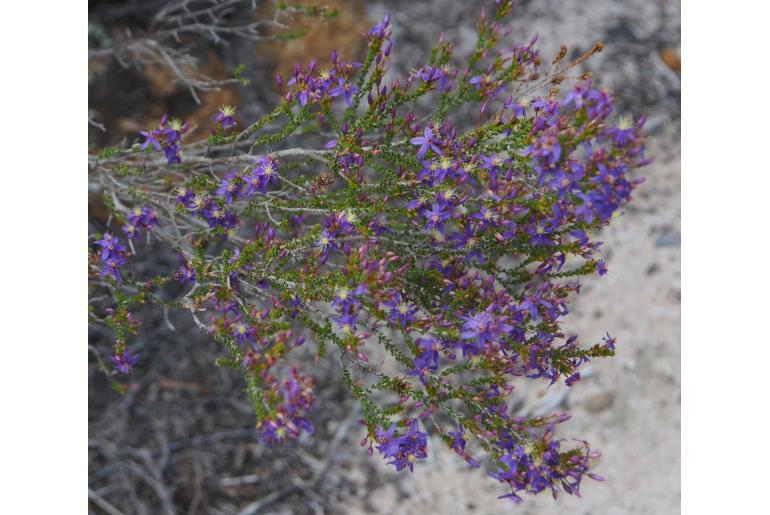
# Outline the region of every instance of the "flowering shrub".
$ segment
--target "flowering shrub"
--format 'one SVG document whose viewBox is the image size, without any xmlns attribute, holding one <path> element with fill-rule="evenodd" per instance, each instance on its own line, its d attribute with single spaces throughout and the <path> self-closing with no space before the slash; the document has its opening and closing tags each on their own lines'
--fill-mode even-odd
<svg viewBox="0 0 770 515">
<path fill-rule="evenodd" d="M 368 32 L 369 50 L 363 63 L 347 62 L 334 52 L 326 67 L 314 60 L 275 82 L 285 93 L 276 109 L 244 127 L 234 106 L 224 106 L 215 117 L 209 140 L 185 145 L 186 123 L 165 117 L 130 150 L 106 149 L 89 161 L 101 181 L 105 201 L 123 231 L 96 236 L 90 265 L 93 281 L 110 292 L 116 303 L 101 317 L 92 310 L 91 319 L 108 324 L 116 334 L 114 366 L 126 374 L 142 360 L 127 349 L 127 340 L 140 324 L 130 310 L 146 302 L 189 310 L 195 323 L 222 343 L 228 354 L 218 362 L 242 373 L 256 414 L 258 436 L 266 443 L 284 442 L 313 431 L 314 380 L 289 355 L 302 345 L 312 345 L 317 359 L 337 359 L 345 385 L 359 402 L 367 452 L 378 451 L 397 471 L 410 470 L 429 454 L 428 433 L 433 432 L 473 468 L 484 454 L 491 461 L 491 476 L 507 486 L 505 497 L 520 502 L 520 494 L 562 490 L 577 495 L 583 475 L 600 480 L 590 469 L 598 456 L 584 441 L 572 446 L 554 436 L 555 426 L 570 418 L 564 413 L 528 418 L 512 417 L 508 402 L 518 380 L 576 383 L 585 362 L 614 354 L 615 341 L 611 336 L 586 347 L 560 329 L 571 295 L 580 291 L 579 277 L 608 272 L 592 236 L 619 212 L 641 180 L 630 173 L 644 164 L 642 120 L 613 122 L 609 93 L 592 87 L 589 76 L 571 77 L 566 73 L 602 48 L 600 44 L 566 65 L 564 47 L 544 71 L 535 38 L 525 44 L 506 44 L 500 20 L 511 10 L 509 1 L 497 1 L 492 12 L 479 17 L 477 47 L 465 63 L 454 60 L 452 44 L 439 42 L 427 62 L 404 78 L 385 83 L 393 48 L 388 17 Z M 179 253 L 178 271 L 143 278 L 129 269 L 142 233 Z M 186 289 L 181 298 L 166 302 L 172 281 Z M 318 144 L 305 147 L 285 146 L 302 138 Z M 575 83 L 563 95 L 558 86 L 566 81 Z"/>
</svg>

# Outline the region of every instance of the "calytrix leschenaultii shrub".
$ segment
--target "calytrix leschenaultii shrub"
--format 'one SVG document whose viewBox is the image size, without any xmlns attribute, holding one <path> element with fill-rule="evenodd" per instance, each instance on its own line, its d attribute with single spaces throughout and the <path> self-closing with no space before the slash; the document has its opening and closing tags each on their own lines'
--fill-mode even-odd
<svg viewBox="0 0 770 515">
<path fill-rule="evenodd" d="M 618 213 L 642 179 L 629 175 L 643 164 L 642 120 L 613 122 L 611 99 L 606 91 L 593 88 L 587 76 L 570 78 L 567 73 L 602 47 L 599 43 L 577 60 L 564 64 L 565 47 L 543 72 L 535 38 L 526 44 L 508 44 L 501 23 L 511 3 L 499 0 L 489 14 L 481 12 L 476 50 L 462 63 L 455 58 L 452 45 L 442 41 L 432 50 L 429 62 L 406 77 L 384 84 L 393 49 L 388 17 L 368 32 L 369 48 L 363 63 L 347 62 L 334 52 L 328 65 L 297 65 L 291 78 L 274 78 L 285 93 L 277 108 L 241 130 L 236 108 L 225 105 L 216 116 L 208 141 L 184 145 L 185 122 L 165 118 L 130 150 L 108 149 L 89 160 L 104 189 L 104 199 L 123 230 L 96 236 L 91 259 L 92 278 L 117 301 L 100 319 L 92 310 L 91 320 L 107 323 L 116 333 L 114 366 L 126 374 L 142 360 L 126 346 L 139 323 L 130 310 L 145 301 L 190 311 L 193 321 L 223 344 L 229 355 L 219 361 L 244 375 L 256 415 L 258 436 L 266 443 L 283 442 L 313 431 L 314 379 L 289 357 L 301 345 L 313 345 L 316 359 L 336 359 L 345 385 L 359 402 L 367 452 L 377 451 L 398 470 L 410 470 L 427 455 L 430 431 L 474 468 L 484 454 L 491 462 L 490 476 L 507 485 L 507 497 L 519 503 L 520 494 L 562 490 L 578 495 L 581 480 L 598 457 L 585 443 L 571 444 L 554 436 L 554 427 L 570 418 L 564 413 L 528 418 L 513 418 L 508 402 L 517 381 L 566 382 L 570 387 L 580 379 L 580 367 L 593 358 L 613 356 L 616 342 L 609 336 L 587 347 L 560 330 L 571 294 L 580 292 L 579 277 L 607 272 L 592 236 Z M 143 234 L 172 247 L 180 256 L 179 270 L 166 276 L 136 277 L 128 268 Z M 171 280 L 183 284 L 187 294 L 166 302 L 159 293 Z M 308 148 L 285 145 L 303 138 L 316 143 Z"/>
</svg>

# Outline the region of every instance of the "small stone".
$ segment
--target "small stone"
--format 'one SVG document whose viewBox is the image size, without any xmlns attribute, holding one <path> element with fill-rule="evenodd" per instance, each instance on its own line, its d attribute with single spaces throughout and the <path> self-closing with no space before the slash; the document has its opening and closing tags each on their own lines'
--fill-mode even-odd
<svg viewBox="0 0 770 515">
<path fill-rule="evenodd" d="M 613 404 L 615 395 L 611 392 L 602 392 L 588 399 L 586 403 L 586 409 L 590 412 L 597 412 L 602 411 L 608 408 Z"/>
<path fill-rule="evenodd" d="M 665 233 L 661 235 L 656 239 L 655 244 L 656 247 L 679 247 L 681 244 L 681 234 L 677 232 L 673 232 L 669 233 Z"/>
</svg>

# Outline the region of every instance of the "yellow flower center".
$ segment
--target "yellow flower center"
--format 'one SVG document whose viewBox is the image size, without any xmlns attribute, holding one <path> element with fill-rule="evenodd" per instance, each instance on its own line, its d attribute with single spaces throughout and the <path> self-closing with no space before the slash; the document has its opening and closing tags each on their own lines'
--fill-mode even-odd
<svg viewBox="0 0 770 515">
<path fill-rule="evenodd" d="M 621 118 L 618 123 L 618 128 L 622 130 L 626 130 L 632 127 L 633 125 L 633 119 L 630 117 L 626 116 Z"/>
<path fill-rule="evenodd" d="M 357 216 L 352 210 L 348 209 L 342 213 L 350 223 L 355 223 L 357 220 Z"/>
</svg>

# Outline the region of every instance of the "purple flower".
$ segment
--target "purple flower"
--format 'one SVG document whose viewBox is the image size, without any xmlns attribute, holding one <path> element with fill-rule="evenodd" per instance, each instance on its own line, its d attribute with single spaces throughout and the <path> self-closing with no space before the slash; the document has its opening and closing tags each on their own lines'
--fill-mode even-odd
<svg viewBox="0 0 770 515">
<path fill-rule="evenodd" d="M 377 39 L 381 39 L 390 36 L 390 31 L 389 26 L 390 16 L 389 14 L 384 17 L 382 22 L 376 25 L 369 30 L 368 35 L 372 38 Z"/>
<path fill-rule="evenodd" d="M 513 330 L 513 326 L 509 325 L 504 317 L 496 316 L 493 312 L 494 304 L 492 304 L 485 311 L 462 317 L 464 321 L 460 335 L 462 340 L 471 342 L 463 346 L 464 354 L 480 354 L 488 344 L 493 344 L 499 341 L 503 335 Z"/>
<path fill-rule="evenodd" d="M 140 134 L 147 139 L 141 144 L 141 150 L 145 150 L 151 144 L 157 151 L 161 151 L 161 144 L 157 137 L 159 135 L 153 130 L 148 131 L 140 131 Z"/>
<path fill-rule="evenodd" d="M 232 106 L 226 105 L 221 107 L 213 119 L 214 121 L 219 123 L 222 131 L 230 127 L 235 127 L 235 118 L 236 108 Z"/>
<path fill-rule="evenodd" d="M 524 97 L 520 98 L 517 102 L 513 100 L 512 96 L 505 101 L 504 106 L 505 109 L 512 109 L 516 118 L 521 118 L 525 116 L 525 109 L 530 103 L 529 99 Z"/>
<path fill-rule="evenodd" d="M 165 149 L 165 155 L 167 159 L 167 163 L 170 165 L 173 164 L 177 164 L 181 163 L 181 159 L 180 148 L 177 144 L 169 144 Z"/>
<path fill-rule="evenodd" d="M 596 266 L 597 271 L 600 276 L 601 276 L 605 275 L 608 271 L 607 263 L 603 260 L 598 260 Z"/>
<path fill-rule="evenodd" d="M 435 162 L 431 163 L 425 162 L 426 166 L 418 177 L 419 180 L 426 176 L 431 176 L 433 186 L 443 183 L 447 176 L 452 172 L 453 164 L 454 164 L 451 158 L 447 157 L 443 157 Z"/>
<path fill-rule="evenodd" d="M 553 226 L 546 221 L 538 221 L 537 223 L 531 224 L 527 227 L 527 231 L 531 238 L 530 243 L 534 245 L 550 246 L 555 244 L 554 243 L 551 238 L 554 230 Z"/>
<path fill-rule="evenodd" d="M 191 262 L 187 261 L 183 256 L 180 256 L 180 269 L 174 274 L 174 278 L 178 281 L 182 283 L 188 283 L 186 282 L 195 283 L 196 281 L 196 274 Z"/>
<path fill-rule="evenodd" d="M 417 197 L 411 201 L 405 206 L 406 208 L 411 210 L 418 209 L 418 210 L 424 207 L 427 203 L 427 199 L 424 197 Z"/>
<path fill-rule="evenodd" d="M 126 263 L 126 259 L 121 255 L 115 255 L 117 256 L 112 256 L 105 260 L 103 260 L 103 268 L 100 274 L 100 277 L 104 277 L 110 274 L 118 283 L 122 280 L 119 268 Z"/>
<path fill-rule="evenodd" d="M 325 229 L 323 229 L 317 241 L 317 246 L 320 248 L 322 257 L 322 263 L 325 262 L 328 257 L 329 250 L 337 249 L 338 245 L 335 239 L 336 233 L 332 232 L 329 232 Z"/>
<path fill-rule="evenodd" d="M 176 202 L 189 208 L 193 204 L 195 197 L 195 192 L 191 189 L 184 186 L 178 188 Z"/>
<path fill-rule="evenodd" d="M 559 138 L 558 133 L 552 130 L 550 130 L 541 136 L 531 145 L 523 151 L 523 155 L 531 155 L 535 160 L 535 167 L 539 169 L 547 168 L 555 166 L 561 157 L 562 153 L 561 144 Z"/>
<path fill-rule="evenodd" d="M 355 226 L 353 225 L 358 219 L 356 214 L 352 209 L 347 209 L 332 216 L 332 224 L 336 226 L 341 234 L 349 234 L 355 232 Z"/>
<path fill-rule="evenodd" d="M 389 320 L 400 322 L 401 326 L 405 329 L 408 322 L 412 322 L 416 320 L 414 315 L 417 311 L 417 308 L 413 305 L 403 300 L 401 294 L 398 292 L 394 291 L 390 300 L 383 303 L 385 305 L 391 308 L 389 315 Z"/>
<path fill-rule="evenodd" d="M 274 443 L 282 443 L 288 438 L 294 439 L 298 437 L 300 433 L 300 428 L 287 417 L 280 413 L 275 416 L 275 419 L 263 421 L 258 427 L 260 433 L 260 437 L 263 442 L 271 444 Z"/>
<path fill-rule="evenodd" d="M 412 419 L 409 425 L 409 431 L 400 436 L 395 435 L 396 425 L 392 424 L 387 431 L 383 431 L 380 427 L 377 428 L 375 434 L 379 444 L 377 448 L 385 459 L 390 459 L 389 464 L 394 465 L 398 472 L 408 467 L 410 472 L 413 472 L 414 463 L 418 460 L 427 458 L 427 438 L 428 434 L 419 430 L 419 423 L 417 419 Z"/>
<path fill-rule="evenodd" d="M 444 92 L 450 89 L 451 85 L 449 84 L 451 76 L 450 73 L 451 70 L 446 66 L 439 68 L 429 66 L 421 68 L 417 73 L 417 76 L 423 81 L 428 84 L 438 81 L 438 89 L 440 92 Z"/>
<path fill-rule="evenodd" d="M 124 255 L 125 247 L 119 244 L 117 238 L 109 233 L 105 233 L 102 240 L 95 241 L 95 244 L 100 246 L 102 250 L 100 254 L 100 260 L 102 265 L 102 269 L 99 276 L 103 278 L 109 275 L 113 277 L 116 282 L 121 282 L 121 276 L 119 268 L 127 262 Z"/>
<path fill-rule="evenodd" d="M 607 332 L 606 336 L 602 337 L 604 343 L 607 348 L 614 351 L 615 349 L 616 338 L 610 336 Z"/>
<path fill-rule="evenodd" d="M 471 250 L 478 242 L 477 227 L 470 223 L 466 223 L 463 230 L 452 234 L 452 240 L 456 241 L 455 248 L 458 249 L 464 249 Z M 483 258 L 477 251 L 472 253 L 483 259 Z"/>
<path fill-rule="evenodd" d="M 231 325 L 230 330 L 232 336 L 236 339 L 239 344 L 243 344 L 248 340 L 252 340 L 253 332 L 253 327 L 242 322 L 238 320 Z"/>
<path fill-rule="evenodd" d="M 257 191 L 262 193 L 266 193 L 268 184 L 278 182 L 278 163 L 276 159 L 271 156 L 262 156 L 253 168 L 250 175 L 248 175 L 244 178 L 247 185 L 247 194 L 252 194 Z"/>
<path fill-rule="evenodd" d="M 333 319 L 335 323 L 339 326 L 343 334 L 346 336 L 355 332 L 356 325 L 357 319 L 357 314 L 353 313 L 343 314 L 340 318 Z"/>
<path fill-rule="evenodd" d="M 181 137 L 189 129 L 189 123 L 182 123 L 182 121 L 178 119 L 171 119 L 167 127 L 162 128 L 162 133 L 164 134 L 169 145 L 177 145 L 181 144 Z"/>
<path fill-rule="evenodd" d="M 532 320 L 536 320 L 541 316 L 540 307 L 546 308 L 546 312 L 551 313 L 547 317 L 552 315 L 554 311 L 554 305 L 538 295 L 530 295 L 523 298 L 522 302 L 518 305 L 517 309 L 529 314 Z"/>
<path fill-rule="evenodd" d="M 488 75 L 478 75 L 471 78 L 468 82 L 474 85 L 479 89 L 480 89 L 492 83 L 492 78 Z"/>
<path fill-rule="evenodd" d="M 479 167 L 489 171 L 489 188 L 496 192 L 498 185 L 498 174 L 501 170 L 501 169 L 507 165 L 507 161 L 495 155 L 493 156 L 486 156 L 482 155 L 483 164 Z"/>
<path fill-rule="evenodd" d="M 475 219 L 480 220 L 479 226 L 483 228 L 487 226 L 498 226 L 498 215 L 493 211 L 488 209 L 482 204 L 480 211 L 472 216 Z"/>
<path fill-rule="evenodd" d="M 432 209 L 426 209 L 421 212 L 422 216 L 426 218 L 427 222 L 425 228 L 429 230 L 435 230 L 443 233 L 444 229 L 444 221 L 448 219 L 450 215 L 446 210 L 446 205 L 439 202 L 433 204 Z"/>
<path fill-rule="evenodd" d="M 635 129 L 636 128 L 631 118 L 621 118 L 617 127 L 608 128 L 608 134 L 612 139 L 616 147 L 625 147 L 631 143 L 635 143 L 637 140 Z"/>
<path fill-rule="evenodd" d="M 360 91 L 356 86 L 351 84 L 340 78 L 338 82 L 338 87 L 333 89 L 329 92 L 329 96 L 333 98 L 338 96 L 343 95 L 346 103 L 348 106 L 352 106 L 352 95 L 356 94 Z"/>
<path fill-rule="evenodd" d="M 166 156 L 168 164 L 175 164 L 181 162 L 181 136 L 189 129 L 189 124 L 184 124 L 179 120 L 173 119 L 169 122 L 168 117 L 164 114 L 159 128 L 147 131 L 140 131 L 140 133 L 145 139 L 140 148 L 144 150 L 151 146 L 158 151 L 163 150 Z M 165 141 L 161 141 L 161 136 Z"/>
<path fill-rule="evenodd" d="M 201 209 L 201 216 L 203 216 L 211 228 L 221 227 L 227 229 L 235 226 L 237 222 L 237 219 L 234 214 L 215 203 L 211 202 Z"/>
<path fill-rule="evenodd" d="M 111 257 L 119 255 L 125 251 L 125 247 L 119 244 L 118 238 L 109 233 L 104 233 L 102 240 L 95 241 L 95 244 L 102 247 L 101 260 L 105 261 Z"/>
<path fill-rule="evenodd" d="M 217 195 L 225 198 L 228 204 L 231 204 L 238 195 L 241 187 L 241 178 L 239 177 L 236 169 L 231 169 L 224 177 L 219 187 L 216 191 Z"/>
<path fill-rule="evenodd" d="M 128 213 L 128 223 L 123 226 L 122 229 L 128 239 L 133 239 L 136 235 L 137 230 L 143 229 L 148 231 L 152 230 L 154 226 L 158 224 L 158 220 L 156 212 L 152 209 L 148 207 L 141 208 L 137 206 Z"/>
<path fill-rule="evenodd" d="M 356 300 L 368 291 L 365 284 L 361 284 L 354 289 L 343 286 L 336 291 L 336 295 L 332 303 L 332 305 L 338 308 L 343 313 L 349 313 L 352 308 L 356 308 L 361 304 Z"/>
<path fill-rule="evenodd" d="M 112 356 L 112 360 L 117 370 L 125 374 L 128 374 L 139 360 L 139 354 L 135 355 L 131 354 L 128 350 L 124 350 L 120 353 L 117 353 Z"/>
<path fill-rule="evenodd" d="M 417 155 L 418 158 L 422 158 L 429 149 L 434 150 L 438 155 L 442 156 L 444 155 L 434 139 L 432 129 L 429 127 L 425 127 L 423 136 L 411 138 L 410 142 L 415 145 L 421 145 Z"/>
<path fill-rule="evenodd" d="M 434 372 L 438 369 L 438 365 L 440 345 L 438 341 L 432 338 L 427 339 L 418 337 L 415 341 L 419 351 L 416 357 L 413 361 L 414 365 L 414 369 L 408 375 L 417 375 L 423 383 L 427 383 L 428 372 Z"/>
<path fill-rule="evenodd" d="M 466 441 L 464 438 L 464 432 L 461 427 L 459 431 L 449 431 L 447 434 L 452 437 L 452 442 L 449 447 L 459 454 L 463 453 L 466 445 Z"/>
</svg>

